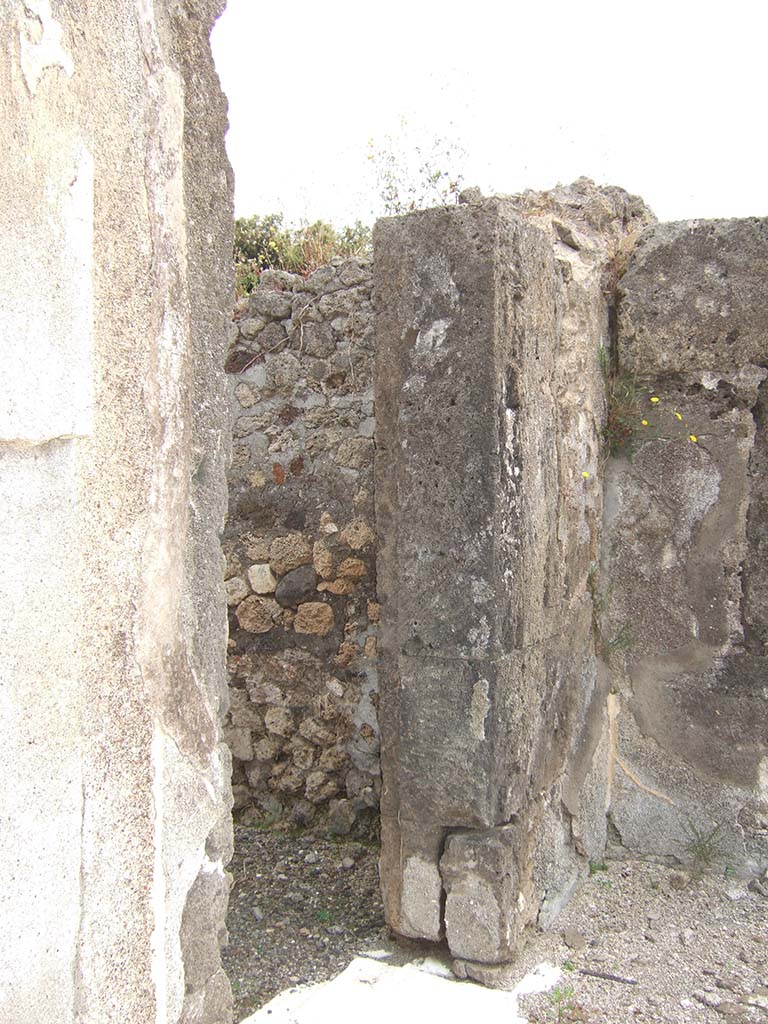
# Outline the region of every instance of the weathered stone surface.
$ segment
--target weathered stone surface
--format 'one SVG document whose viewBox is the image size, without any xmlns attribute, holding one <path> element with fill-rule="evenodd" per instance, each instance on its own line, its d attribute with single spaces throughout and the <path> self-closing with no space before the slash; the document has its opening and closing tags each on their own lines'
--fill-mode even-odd
<svg viewBox="0 0 768 1024">
<path fill-rule="evenodd" d="M 505 826 L 495 829 L 449 834 L 439 865 L 446 901 L 444 913 L 446 937 L 452 954 L 458 958 L 487 963 L 505 962 L 511 959 L 519 944 L 522 931 L 519 909 L 520 892 L 516 864 L 520 841 L 517 826 Z"/>
<path fill-rule="evenodd" d="M 237 608 L 236 612 L 237 620 L 241 628 L 251 633 L 265 633 L 273 628 L 275 614 L 278 608 L 274 601 L 264 599 L 257 596 L 249 596 Z"/>
<path fill-rule="evenodd" d="M 340 787 L 340 783 L 338 779 L 320 771 L 313 771 L 306 777 L 305 792 L 306 797 L 311 803 L 316 804 L 329 800 L 338 794 Z"/>
<path fill-rule="evenodd" d="M 228 606 L 236 606 L 248 596 L 249 592 L 249 587 L 245 580 L 241 577 L 237 576 L 229 577 L 225 582 L 225 587 Z"/>
<path fill-rule="evenodd" d="M 611 818 L 615 841 L 635 854 L 691 860 L 698 835 L 716 834 L 712 859 L 750 874 L 767 856 L 766 839 L 731 825 L 757 792 L 767 806 L 764 777 L 768 726 L 764 689 L 768 666 L 764 637 L 766 575 L 764 453 L 764 402 L 768 340 L 768 304 L 764 300 L 768 269 L 768 221 L 750 220 L 661 224 L 643 235 L 621 285 L 619 364 L 643 375 L 647 383 L 644 414 L 656 437 L 640 444 L 631 462 L 618 460 L 609 468 L 605 567 L 612 591 L 604 628 L 614 636 L 627 629 L 631 641 L 613 662 Z"/>
<path fill-rule="evenodd" d="M 295 728 L 292 715 L 288 709 L 277 707 L 272 707 L 267 710 L 264 715 L 264 723 L 268 732 L 284 738 L 289 736 L 293 733 Z"/>
<path fill-rule="evenodd" d="M 519 981 L 518 970 L 511 964 L 496 964 L 479 963 L 457 959 L 452 962 L 452 969 L 455 976 L 461 980 L 472 979 L 488 988 L 511 991 Z"/>
<path fill-rule="evenodd" d="M 346 799 L 339 799 L 341 800 L 331 801 L 329 808 L 329 829 L 332 834 L 339 835 L 348 835 L 354 825 L 356 818 L 355 811 L 351 801 Z"/>
<path fill-rule="evenodd" d="M 496 759 L 499 737 L 507 731 L 508 682 L 505 656 L 525 635 L 517 608 L 524 594 L 510 585 L 520 572 L 515 524 L 520 513 L 521 437 L 537 429 L 521 420 L 527 345 L 536 345 L 543 357 L 540 373 L 552 362 L 555 300 L 551 253 L 543 236 L 494 204 L 483 210 L 434 211 L 377 225 L 378 336 L 381 371 L 378 382 L 377 520 L 383 544 L 379 559 L 379 593 L 384 606 L 383 635 L 385 680 L 381 708 L 384 743 L 383 839 L 382 876 L 389 921 L 400 933 L 434 939 L 441 935 L 439 841 L 422 850 L 416 824 L 440 838 L 449 826 L 486 827 L 508 819 L 522 803 Z M 510 283 L 496 284 L 495 261 L 510 267 Z M 497 311 L 514 317 L 515 332 L 497 326 Z M 543 432 L 534 457 L 547 473 Z M 528 342 L 526 315 L 537 320 L 536 340 Z M 455 509 L 450 520 L 435 514 L 436 506 Z M 527 293 L 524 310 L 513 307 Z M 531 578 L 530 596 L 536 599 L 536 583 Z M 415 893 L 435 890 L 430 900 Z"/>
<path fill-rule="evenodd" d="M 270 547 L 270 564 L 275 573 L 281 575 L 304 564 L 312 563 L 312 546 L 306 537 L 301 534 L 291 534 L 289 535 L 275 538 Z"/>
<path fill-rule="evenodd" d="M 335 574 L 335 561 L 332 551 L 321 541 L 316 541 L 313 547 L 313 565 L 318 575 L 324 580 L 332 579 Z"/>
<path fill-rule="evenodd" d="M 259 317 L 243 319 L 238 323 L 237 328 L 240 334 L 247 340 L 252 340 L 263 330 L 266 325 L 267 321 Z"/>
<path fill-rule="evenodd" d="M 768 315 L 765 282 L 768 272 L 768 219 L 751 218 L 740 220 L 688 221 L 655 225 L 643 233 L 621 284 L 620 328 L 622 365 L 644 377 L 677 373 L 697 375 L 714 373 L 728 378 L 751 365 L 765 365 L 765 326 Z"/>
<path fill-rule="evenodd" d="M 365 562 L 358 558 L 346 558 L 338 565 L 337 572 L 337 576 L 353 579 L 363 579 L 368 573 L 368 569 Z"/>
<path fill-rule="evenodd" d="M 331 632 L 335 623 L 333 609 L 330 605 L 320 602 L 309 602 L 299 605 L 294 623 L 294 628 L 297 633 L 312 634 L 324 636 Z"/>
<path fill-rule="evenodd" d="M 248 727 L 231 727 L 224 730 L 223 735 L 223 739 L 227 744 L 233 756 L 245 761 L 251 760 L 254 756 L 251 731 Z"/>
<path fill-rule="evenodd" d="M 378 223 L 376 231 L 377 471 L 378 592 L 382 603 L 381 713 L 384 773 L 382 800 L 382 879 L 387 919 L 399 934 L 433 939 L 441 935 L 439 851 L 457 828 L 482 830 L 479 845 L 493 847 L 494 828 L 516 820 L 522 837 L 512 856 L 519 903 L 504 888 L 509 872 L 476 882 L 500 924 L 483 948 L 478 932 L 470 958 L 492 962 L 507 960 L 543 901 L 553 908 L 586 870 L 586 852 L 605 840 L 598 777 L 604 777 L 605 687 L 596 669 L 589 590 L 590 569 L 599 554 L 601 489 L 588 483 L 600 466 L 599 435 L 604 406 L 598 349 L 609 328 L 606 282 L 618 245 L 651 217 L 640 200 L 584 181 L 557 194 L 485 201 Z M 536 845 L 546 833 L 556 836 L 569 867 L 562 876 L 540 869 L 547 856 Z M 564 815 L 552 794 L 567 792 L 572 811 Z M 465 929 L 458 924 L 447 937 L 453 953 Z M 576 795 L 589 780 L 589 798 L 582 804 Z"/>
<path fill-rule="evenodd" d="M 376 538 L 374 532 L 369 525 L 362 518 L 356 517 L 341 531 L 340 540 L 354 550 L 360 550 L 365 549 L 374 542 Z"/>
<path fill-rule="evenodd" d="M 0 545 L 0 672 L 3 788 L 0 853 L 5 879 L 0 899 L 0 1019 L 17 1023 L 111 1021 L 226 1024 L 232 1014 L 229 987 L 218 960 L 228 885 L 223 868 L 231 852 L 230 758 L 218 724 L 227 702 L 224 670 L 226 615 L 219 536 L 226 506 L 224 468 L 231 447 L 223 367 L 231 297 L 231 178 L 223 147 L 226 116 L 207 38 L 222 3 L 198 0 L 185 5 L 71 4 L 31 0 L 0 7 L 5 58 L 0 65 L 0 133 L 4 151 L 0 208 L 0 350 L 0 495 L 6 544 Z M 29 571 L 44 558 L 44 573 Z"/>
<path fill-rule="evenodd" d="M 314 593 L 317 582 L 317 575 L 312 565 L 303 565 L 289 572 L 280 580 L 275 592 L 275 598 L 281 606 L 295 608 L 302 602 L 306 602 Z"/>
<path fill-rule="evenodd" d="M 351 578 L 342 578 L 329 581 L 325 581 L 317 585 L 318 591 L 325 592 L 337 595 L 352 595 L 358 588 L 358 580 Z"/>
<path fill-rule="evenodd" d="M 256 289 L 250 294 L 249 307 L 253 314 L 270 318 L 283 318 L 290 317 L 292 310 L 292 303 L 293 297 L 290 292 L 274 290 L 269 279 L 265 286 Z"/>
</svg>

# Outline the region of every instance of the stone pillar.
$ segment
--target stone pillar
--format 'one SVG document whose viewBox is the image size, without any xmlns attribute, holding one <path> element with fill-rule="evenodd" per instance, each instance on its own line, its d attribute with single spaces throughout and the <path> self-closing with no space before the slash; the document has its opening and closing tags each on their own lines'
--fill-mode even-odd
<svg viewBox="0 0 768 1024">
<path fill-rule="evenodd" d="M 0 69 L 3 151 L 0 191 L 0 353 L 0 504 L 4 515 L 0 553 L 0 715 L 3 785 L 0 855 L 5 880 L 0 895 L 0 1017 L 18 1024 L 195 1021 L 224 1024 L 231 1018 L 231 996 L 219 959 L 228 884 L 224 866 L 231 852 L 229 754 L 220 740 L 219 720 L 226 708 L 224 664 L 226 625 L 219 540 L 226 504 L 224 469 L 229 447 L 223 368 L 227 315 L 231 308 L 231 183 L 223 146 L 225 109 L 209 52 L 208 33 L 223 3 L 203 0 L 171 5 L 143 0 L 112 0 L 99 4 L 27 0 L 4 4 L 0 17 L 7 53 Z"/>
<path fill-rule="evenodd" d="M 619 324 L 619 372 L 632 382 L 635 399 L 625 410 L 634 420 L 629 455 L 613 461 L 609 474 L 604 567 L 612 586 L 607 631 L 627 638 L 613 659 L 611 815 L 614 854 L 667 858 L 701 870 L 726 865 L 747 875 L 764 871 L 768 860 L 768 706 L 765 699 L 768 633 L 768 570 L 766 456 L 766 403 L 768 372 L 768 220 L 744 220 L 662 224 L 645 230 L 622 279 Z"/>
<path fill-rule="evenodd" d="M 600 396 L 584 408 L 580 424 L 558 404 L 558 363 L 567 303 L 563 274 L 547 235 L 520 217 L 512 202 L 490 200 L 474 205 L 428 211 L 378 223 L 375 235 L 375 286 L 377 353 L 377 472 L 378 582 L 382 611 L 381 708 L 383 779 L 382 808 L 382 879 L 387 920 L 400 935 L 446 942 L 470 973 L 510 960 L 528 923 L 536 919 L 544 893 L 536 872 L 536 852 L 547 823 L 553 787 L 561 785 L 570 755 L 580 746 L 586 775 L 594 747 L 585 740 L 589 707 L 595 702 L 599 724 L 604 696 L 597 685 L 587 582 L 591 553 L 597 551 L 593 495 Z M 599 381 L 598 338 L 584 329 L 571 338 L 568 359 L 581 358 Z"/>
</svg>

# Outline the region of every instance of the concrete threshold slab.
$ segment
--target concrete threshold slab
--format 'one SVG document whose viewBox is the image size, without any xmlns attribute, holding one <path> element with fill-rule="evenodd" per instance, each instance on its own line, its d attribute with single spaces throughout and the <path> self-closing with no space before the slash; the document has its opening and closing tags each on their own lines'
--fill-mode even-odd
<svg viewBox="0 0 768 1024">
<path fill-rule="evenodd" d="M 518 1007 L 519 996 L 552 989 L 563 975 L 559 969 L 543 962 L 510 992 L 495 991 L 470 982 L 456 980 L 444 964 L 433 958 L 414 961 L 403 966 L 392 966 L 370 957 L 357 957 L 344 971 L 331 981 L 283 992 L 240 1024 L 322 1024 L 327 1021 L 336 1024 L 359 1024 L 360 1019 L 369 1024 L 389 1024 L 398 1020 L 404 1024 L 426 1013 L 444 1024 L 462 1024 L 469 1019 L 482 1019 L 484 1024 L 529 1024 Z"/>
</svg>

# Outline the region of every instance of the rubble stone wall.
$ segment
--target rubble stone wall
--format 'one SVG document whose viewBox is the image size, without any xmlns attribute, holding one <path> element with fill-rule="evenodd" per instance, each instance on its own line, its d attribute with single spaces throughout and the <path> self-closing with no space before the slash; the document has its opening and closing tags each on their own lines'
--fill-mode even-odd
<svg viewBox="0 0 768 1024">
<path fill-rule="evenodd" d="M 233 458 L 230 473 L 230 513 L 225 538 L 230 625 L 229 658 L 231 704 L 226 732 L 234 758 L 235 811 L 243 820 L 288 818 L 305 825 L 331 809 L 331 827 L 344 832 L 378 803 L 379 755 L 376 660 L 378 621 L 373 494 L 374 433 L 372 276 L 369 258 L 335 259 L 306 278 L 281 272 L 264 272 L 257 288 L 237 305 L 227 365 L 233 414 Z"/>
</svg>

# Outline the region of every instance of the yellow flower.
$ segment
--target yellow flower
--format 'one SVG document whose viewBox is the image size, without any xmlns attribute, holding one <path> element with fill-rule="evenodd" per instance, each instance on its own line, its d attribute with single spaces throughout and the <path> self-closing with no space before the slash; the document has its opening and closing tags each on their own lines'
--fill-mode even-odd
<svg viewBox="0 0 768 1024">
<path fill-rule="evenodd" d="M 644 419 L 641 422 L 643 426 L 648 426 L 648 421 Z"/>
<path fill-rule="evenodd" d="M 587 471 L 582 471 L 582 477 L 585 479 L 589 479 L 591 474 Z"/>
<path fill-rule="evenodd" d="M 649 401 L 654 404 L 659 403 L 660 399 L 656 396 L 652 396 Z"/>
<path fill-rule="evenodd" d="M 677 412 L 676 411 L 675 416 L 682 422 L 683 417 L 681 416 L 679 412 Z"/>
<path fill-rule="evenodd" d="M 692 443 L 697 443 L 698 439 L 696 435 L 690 433 L 689 438 Z"/>
</svg>

